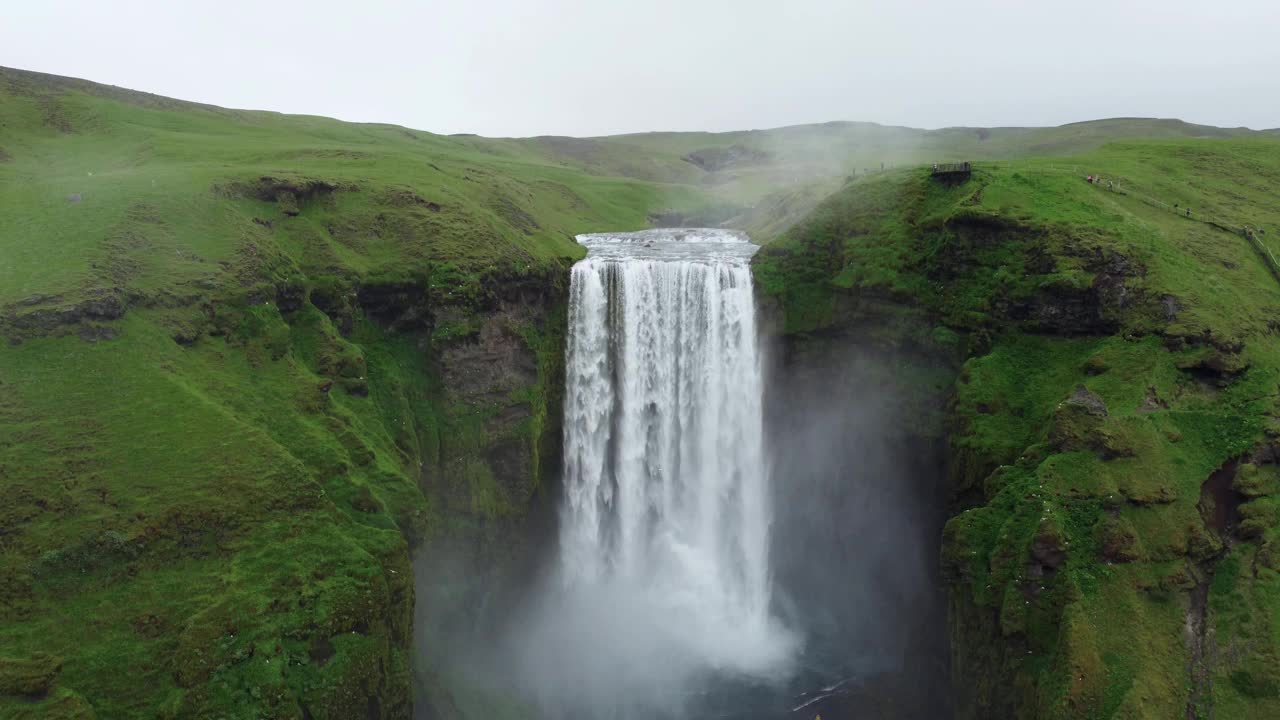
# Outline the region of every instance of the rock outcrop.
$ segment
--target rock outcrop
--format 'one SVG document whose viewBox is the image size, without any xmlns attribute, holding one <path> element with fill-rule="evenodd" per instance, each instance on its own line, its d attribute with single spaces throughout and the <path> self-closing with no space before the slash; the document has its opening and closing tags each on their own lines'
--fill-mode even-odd
<svg viewBox="0 0 1280 720">
<path fill-rule="evenodd" d="M 954 708 L 958 718 L 1263 717 L 1280 708 L 1271 659 L 1280 647 L 1271 631 L 1274 541 L 1279 515 L 1272 506 L 1277 410 L 1274 378 L 1280 367 L 1275 330 L 1260 318 L 1275 309 L 1275 287 L 1263 273 L 1209 282 L 1232 286 L 1233 304 L 1216 304 L 1184 268 L 1209 276 L 1253 260 L 1233 236 L 1215 237 L 1219 263 L 1174 233 L 1154 240 L 1155 252 L 1129 240 L 1146 227 L 1072 215 L 1099 202 L 1046 172 L 990 170 L 959 186 L 934 185 L 921 172 L 852 184 L 755 259 L 765 293 L 779 302 L 788 345 L 824 344 L 848 336 L 897 359 L 888 378 L 911 377 L 915 383 L 880 383 L 862 392 L 897 394 L 913 413 L 884 413 L 885 433 L 909 438 L 930 416 L 944 418 L 950 515 L 941 534 L 941 576 L 946 588 Z M 945 409 L 912 401 L 924 377 L 947 398 Z M 931 342 L 934 362 L 909 360 Z M 1069 206 L 1048 190 L 1070 196 Z"/>
</svg>

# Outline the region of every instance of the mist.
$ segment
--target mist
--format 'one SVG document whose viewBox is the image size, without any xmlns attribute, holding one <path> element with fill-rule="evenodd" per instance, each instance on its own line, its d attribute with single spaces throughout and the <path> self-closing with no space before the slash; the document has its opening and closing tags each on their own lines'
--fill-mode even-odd
<svg viewBox="0 0 1280 720">
<path fill-rule="evenodd" d="M 571 294 L 563 480 L 527 527 L 510 529 L 507 542 L 520 551 L 497 555 L 482 543 L 427 548 L 417 568 L 421 665 L 445 669 L 450 693 L 420 696 L 419 717 L 671 718 L 777 718 L 875 708 L 890 709 L 894 719 L 947 716 L 947 643 L 937 553 L 945 499 L 942 444 L 902 411 L 906 404 L 889 378 L 906 359 L 885 354 L 854 337 L 784 342 L 756 312 L 747 268 L 730 244 L 698 240 L 743 237 L 726 231 L 674 230 L 610 236 L 575 268 Z M 685 389 L 682 402 L 664 402 L 667 379 L 683 376 L 709 384 Z M 746 334 L 699 361 L 701 344 L 732 329 Z M 752 557 L 759 558 L 764 575 L 752 581 Z M 761 493 L 759 509 L 749 502 L 754 482 Z M 736 318 L 719 330 L 716 318 Z M 687 321 L 700 332 L 679 332 Z"/>
<path fill-rule="evenodd" d="M 804 667 L 813 679 L 804 684 L 838 688 L 823 701 L 835 708 L 893 707 L 895 718 L 933 718 L 949 716 L 948 643 L 938 557 L 947 496 L 944 446 L 926 425 L 927 416 L 911 417 L 920 407 L 903 396 L 895 375 L 913 359 L 877 348 L 873 339 L 839 336 L 774 344 L 767 408 L 776 514 L 771 543 L 777 601 L 783 620 L 804 631 Z"/>
</svg>

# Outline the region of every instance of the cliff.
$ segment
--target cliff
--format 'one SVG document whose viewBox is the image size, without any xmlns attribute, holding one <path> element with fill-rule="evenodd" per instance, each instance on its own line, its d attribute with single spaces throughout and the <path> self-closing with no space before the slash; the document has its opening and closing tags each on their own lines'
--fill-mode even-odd
<svg viewBox="0 0 1280 720">
<path fill-rule="evenodd" d="M 650 209 L 694 203 L 695 192 L 555 168 L 500 141 L 456 140 L 398 128 L 214 108 L 32 73 L 0 72 L 0 208 L 0 467 L 5 499 L 0 510 L 0 711 L 5 717 L 408 717 L 412 706 L 411 649 L 415 595 L 410 548 L 444 538 L 485 536 L 522 522 L 558 463 L 567 268 L 582 251 L 571 239 L 579 231 L 643 226 Z"/>
<path fill-rule="evenodd" d="M 901 438 L 934 428 L 945 444 L 950 516 L 940 534 L 957 715 L 963 718 L 1263 717 L 1277 712 L 1275 596 L 1280 580 L 1275 568 L 1278 414 L 1280 286 L 1252 244 L 1222 227 L 1276 226 L 1280 213 L 1268 191 L 1280 177 L 1280 144 L 1202 140 L 1115 144 L 1070 160 L 980 165 L 969 181 L 950 185 L 914 169 L 851 183 L 757 257 L 756 273 L 764 292 L 780 305 L 788 346 L 831 345 L 833 337 L 858 336 L 891 352 L 901 412 L 887 416 Z M 946 370 L 948 357 L 954 362 L 940 393 L 911 378 Z M 1146 201 L 1152 198 L 1195 208 L 1190 218 Z M 1085 182 L 1086 171 L 1114 179 L 1115 189 Z"/>
</svg>

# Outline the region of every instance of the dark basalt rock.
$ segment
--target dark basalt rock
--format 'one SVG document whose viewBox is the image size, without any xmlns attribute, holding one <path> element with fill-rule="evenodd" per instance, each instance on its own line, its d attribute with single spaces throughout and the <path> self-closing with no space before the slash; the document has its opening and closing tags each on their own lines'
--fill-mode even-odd
<svg viewBox="0 0 1280 720">
<path fill-rule="evenodd" d="M 42 696 L 47 694 L 54 686 L 62 669 L 62 660 L 44 653 L 33 657 L 22 659 L 0 658 L 0 693 L 9 695 L 32 696 Z"/>
<path fill-rule="evenodd" d="M 1118 331 L 1123 313 L 1143 303 L 1144 295 L 1134 281 L 1146 276 L 1144 267 L 1121 254 L 1092 248 L 1080 251 L 1076 256 L 1082 258 L 1085 271 L 1094 274 L 1087 287 L 1063 280 L 1045 285 L 1030 297 L 1010 303 L 1007 314 L 1010 319 L 1022 322 L 1030 332 L 1061 335 L 1108 335 Z M 1056 271 L 1056 262 L 1047 252 L 1033 249 L 1028 264 L 1028 272 L 1047 274 Z M 1175 297 L 1166 295 L 1161 300 L 1163 312 L 1167 318 L 1175 317 L 1180 307 Z"/>
<path fill-rule="evenodd" d="M 740 145 L 710 148 L 694 151 L 681 159 L 709 172 L 716 172 L 731 168 L 758 164 L 766 162 L 771 158 L 770 153 Z"/>
<path fill-rule="evenodd" d="M 275 203 L 286 216 L 297 216 L 306 204 L 316 201 L 326 201 L 337 191 L 353 191 L 358 188 L 353 184 L 308 177 L 281 177 L 265 175 L 254 181 L 246 182 L 234 182 L 213 187 L 216 192 Z M 269 221 L 254 218 L 258 224 L 270 227 Z"/>
<path fill-rule="evenodd" d="M 513 308 L 485 319 L 478 333 L 451 343 L 442 351 L 441 362 L 444 380 L 451 393 L 471 401 L 502 401 L 516 389 L 533 384 L 537 379 L 537 357 L 513 327 L 518 320 L 519 311 Z"/>
<path fill-rule="evenodd" d="M 1012 319 L 1024 322 L 1032 332 L 1062 335 L 1102 335 L 1114 333 L 1119 327 L 1116 310 L 1123 308 L 1129 299 L 1129 293 L 1122 278 L 1099 274 L 1090 287 L 1083 289 L 1064 283 L 1054 284 L 1042 289 L 1029 299 L 1012 305 L 1009 314 Z"/>
<path fill-rule="evenodd" d="M 1067 542 L 1060 526 L 1055 522 L 1046 520 L 1040 524 L 1029 553 L 1038 572 L 1032 572 L 1033 576 L 1042 576 L 1054 572 L 1067 560 Z"/>
<path fill-rule="evenodd" d="M 395 188 L 384 193 L 381 197 L 382 202 L 398 207 L 405 207 L 418 206 L 433 212 L 440 212 L 443 208 L 440 203 L 428 200 L 413 190 L 406 188 Z"/>
<path fill-rule="evenodd" d="M 1178 362 L 1177 367 L 1200 381 L 1224 387 L 1228 385 L 1249 368 L 1249 362 L 1237 351 L 1229 351 L 1213 348 L 1206 351 L 1194 358 Z"/>
<path fill-rule="evenodd" d="M 1098 525 L 1098 538 L 1099 554 L 1105 561 L 1115 563 L 1125 563 L 1132 562 L 1142 559 L 1142 554 L 1140 544 L 1135 530 L 1130 522 L 1118 516 L 1110 516 Z"/>
<path fill-rule="evenodd" d="M 117 288 L 90 291 L 87 298 L 73 305 L 57 307 L 39 307 L 59 302 L 60 296 L 33 295 L 10 306 L 0 314 L 0 327 L 9 327 L 11 337 L 42 336 L 56 333 L 62 328 L 83 323 L 111 321 L 123 317 L 134 298 L 127 296 L 125 292 Z"/>
<path fill-rule="evenodd" d="M 1132 454 L 1132 449 L 1127 446 L 1122 438 L 1113 432 L 1107 425 L 1108 412 L 1103 399 L 1079 384 L 1069 397 L 1058 405 L 1054 412 L 1048 438 L 1052 447 L 1060 451 L 1091 450 L 1105 460 Z"/>
<path fill-rule="evenodd" d="M 373 319 L 394 332 L 407 332 L 429 330 L 433 327 L 433 319 L 430 312 L 426 288 L 420 283 L 404 282 L 362 286 L 356 292 L 356 301 L 362 310 Z"/>
<path fill-rule="evenodd" d="M 1106 417 L 1108 413 L 1105 403 L 1101 397 L 1089 390 L 1084 385 L 1077 385 L 1070 397 L 1066 400 L 1066 404 L 1080 407 L 1090 414 L 1100 417 Z"/>
<path fill-rule="evenodd" d="M 95 343 L 99 341 L 114 339 L 117 335 L 117 330 L 111 326 L 90 324 L 82 326 L 79 330 L 77 334 L 80 339 L 91 343 Z"/>
<path fill-rule="evenodd" d="M 275 302 L 280 312 L 287 316 L 302 308 L 307 299 L 307 292 L 306 287 L 299 283 L 281 283 L 276 285 Z"/>
<path fill-rule="evenodd" d="M 350 189 L 345 186 L 324 180 L 305 178 L 281 178 L 270 176 L 261 176 L 254 185 L 250 186 L 249 191 L 256 199 L 269 202 L 279 202 L 287 196 L 295 200 L 303 202 L 325 195 L 331 194 L 339 189 Z"/>
</svg>

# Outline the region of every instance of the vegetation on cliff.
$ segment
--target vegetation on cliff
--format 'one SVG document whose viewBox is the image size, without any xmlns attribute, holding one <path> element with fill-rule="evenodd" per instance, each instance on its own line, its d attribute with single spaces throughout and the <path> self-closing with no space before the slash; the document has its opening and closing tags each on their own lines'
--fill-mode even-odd
<svg viewBox="0 0 1280 720">
<path fill-rule="evenodd" d="M 407 543 L 447 529 L 515 521 L 542 485 L 556 451 L 567 266 L 582 252 L 571 237 L 578 231 L 643 227 L 650 209 L 696 204 L 695 191 L 586 175 L 503 141 L 445 138 L 399 128 L 219 109 L 20 71 L 0 71 L 0 336 L 0 478 L 0 715 L 7 717 L 407 717 L 411 703 L 409 654 L 414 590 Z"/>
<path fill-rule="evenodd" d="M 1280 180 L 1280 144 L 1270 139 L 1117 142 L 1076 156 L 978 165 L 969 180 L 948 183 L 921 168 L 851 182 L 756 257 L 761 287 L 781 304 L 788 333 L 815 336 L 851 326 L 867 327 L 888 347 L 932 347 L 934 355 L 956 359 L 946 406 L 927 395 L 915 420 L 947 436 L 954 512 L 943 535 L 943 570 L 949 586 L 954 669 L 961 717 L 1075 718 L 1265 717 L 1280 712 L 1280 625 L 1279 525 L 1274 509 L 1280 481 L 1280 284 L 1264 256 L 1238 230 L 1262 227 L 1262 244 L 1280 245 L 1280 209 L 1273 197 Z M 921 399 L 920 385 L 903 382 L 904 397 Z"/>
</svg>

